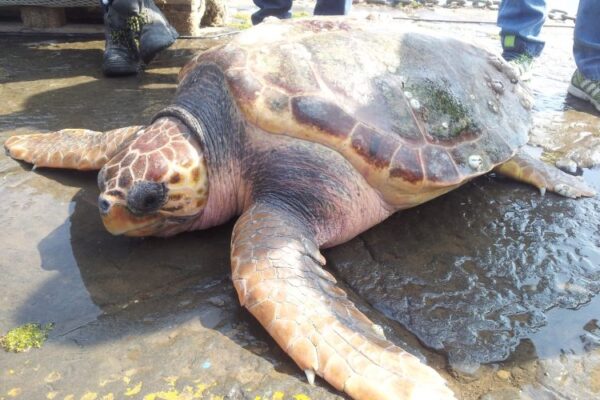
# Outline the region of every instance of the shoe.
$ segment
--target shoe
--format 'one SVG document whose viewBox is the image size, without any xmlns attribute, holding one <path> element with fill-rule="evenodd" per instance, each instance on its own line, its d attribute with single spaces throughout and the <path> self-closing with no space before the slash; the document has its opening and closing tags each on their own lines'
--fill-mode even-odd
<svg viewBox="0 0 600 400">
<path fill-rule="evenodd" d="M 578 98 L 590 102 L 600 113 L 600 80 L 594 80 L 586 79 L 580 71 L 576 70 L 572 76 L 570 85 L 567 92 Z"/>
<path fill-rule="evenodd" d="M 534 57 L 527 54 L 522 54 L 508 61 L 508 63 L 512 66 L 516 73 L 517 78 L 522 81 L 527 81 L 531 80 L 534 60 Z"/>
<path fill-rule="evenodd" d="M 109 77 L 124 76 L 137 74 L 140 68 L 139 63 L 139 54 L 136 42 L 134 36 L 129 28 L 128 19 L 115 11 L 111 6 L 105 8 L 104 18 L 105 34 L 105 49 L 103 57 L 102 68 L 103 74 Z"/>
<path fill-rule="evenodd" d="M 268 12 L 270 12 L 269 10 L 259 9 L 259 10 L 251 15 L 251 19 L 252 25 L 256 25 L 260 23 L 265 19 L 271 17 L 281 19 L 291 19 L 292 17 L 292 13 L 288 11 L 281 14 L 273 15 Z"/>
<path fill-rule="evenodd" d="M 143 11 L 144 24 L 142 27 L 140 37 L 140 54 L 143 62 L 148 65 L 156 54 L 172 45 L 179 36 L 178 32 L 169 23 L 166 18 L 152 0 L 143 0 L 144 7 Z"/>
<path fill-rule="evenodd" d="M 179 35 L 156 5 L 153 0 L 114 0 L 111 5 L 117 11 L 128 18 L 130 27 L 135 37 L 139 39 L 140 56 L 145 64 L 149 64 L 158 53 L 173 44 Z"/>
<path fill-rule="evenodd" d="M 153 0 L 114 0 L 111 5 L 118 13 L 128 18 L 130 29 L 136 38 L 139 38 L 139 51 L 141 59 L 145 64 L 149 64 L 154 57 L 161 51 L 172 45 L 179 36 L 177 32 L 169 23 L 166 18 L 155 4 Z"/>
</svg>

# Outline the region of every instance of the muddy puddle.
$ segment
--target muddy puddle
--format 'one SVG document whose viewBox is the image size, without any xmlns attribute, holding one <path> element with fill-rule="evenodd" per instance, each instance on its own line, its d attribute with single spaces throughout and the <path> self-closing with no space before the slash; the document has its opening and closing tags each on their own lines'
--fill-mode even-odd
<svg viewBox="0 0 600 400">
<path fill-rule="evenodd" d="M 112 238 L 103 228 L 96 209 L 97 190 L 94 173 L 36 170 L 0 155 L 0 333 L 28 322 L 56 324 L 44 348 L 21 354 L 0 353 L 0 399 L 151 399 L 174 398 L 232 399 L 344 399 L 321 380 L 313 387 L 237 301 L 229 279 L 229 243 L 232 224 L 202 232 L 194 232 L 167 239 Z M 426 360 L 444 375 L 461 399 L 592 399 L 600 396 L 600 198 L 573 201 L 548 194 L 544 197 L 528 186 L 489 175 L 425 205 L 398 214 L 350 242 L 326 252 L 329 267 L 369 316 L 382 325 L 390 339 Z M 139 77 L 106 80 L 99 74 L 103 43 L 98 41 L 0 37 L 0 141 L 12 134 L 80 127 L 100 130 L 143 123 L 168 102 L 174 92 L 177 71 L 195 51 L 217 44 L 216 40 L 182 40 L 163 54 Z M 542 156 L 551 161 L 568 156 L 583 167 L 596 163 L 600 118 L 593 110 L 565 95 L 573 65 L 567 29 L 548 30 L 549 44 L 531 83 L 536 97 L 534 142 Z M 498 40 L 494 26 L 450 24 L 432 26 L 459 35 L 471 35 L 492 49 Z M 586 181 L 600 191 L 600 170 L 582 169 Z"/>
</svg>

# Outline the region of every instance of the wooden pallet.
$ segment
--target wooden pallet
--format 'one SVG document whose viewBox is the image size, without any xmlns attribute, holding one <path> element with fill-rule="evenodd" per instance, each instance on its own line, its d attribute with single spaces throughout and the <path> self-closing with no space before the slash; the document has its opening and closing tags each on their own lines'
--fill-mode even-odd
<svg viewBox="0 0 600 400">
<path fill-rule="evenodd" d="M 200 28 L 200 24 L 205 8 L 205 0 L 155 0 L 155 2 L 161 9 L 170 23 L 176 29 L 180 35 L 189 35 L 194 36 L 199 34 Z"/>
<path fill-rule="evenodd" d="M 44 29 L 49 28 L 56 28 L 66 24 L 66 14 L 64 8 L 30 6 L 29 6 L 20 6 L 20 11 L 21 19 L 25 27 L 30 28 L 40 28 Z"/>
<path fill-rule="evenodd" d="M 206 0 L 155 0 L 155 2 L 161 9 L 169 21 L 181 35 L 196 35 L 199 33 L 201 20 L 204 13 Z M 65 8 L 57 7 L 27 6 L 20 6 L 19 8 L 23 24 L 26 28 L 39 29 L 57 28 L 66 24 L 66 17 Z"/>
</svg>

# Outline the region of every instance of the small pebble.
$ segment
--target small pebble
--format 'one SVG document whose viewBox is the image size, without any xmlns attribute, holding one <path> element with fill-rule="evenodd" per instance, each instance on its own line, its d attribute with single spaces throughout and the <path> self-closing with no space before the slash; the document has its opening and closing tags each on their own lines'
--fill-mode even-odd
<svg viewBox="0 0 600 400">
<path fill-rule="evenodd" d="M 511 374 L 509 371 L 505 370 L 498 370 L 496 374 L 498 378 L 503 379 L 501 380 L 506 380 L 510 379 L 511 375 Z"/>
<path fill-rule="evenodd" d="M 577 172 L 578 166 L 576 162 L 570 159 L 566 158 L 562 159 L 559 159 L 555 164 L 556 167 L 568 173 L 573 174 Z"/>
<path fill-rule="evenodd" d="M 414 99 L 410 99 L 410 103 L 411 107 L 415 110 L 419 110 L 421 106 L 420 107 L 420 102 L 418 100 L 413 98 Z"/>
</svg>

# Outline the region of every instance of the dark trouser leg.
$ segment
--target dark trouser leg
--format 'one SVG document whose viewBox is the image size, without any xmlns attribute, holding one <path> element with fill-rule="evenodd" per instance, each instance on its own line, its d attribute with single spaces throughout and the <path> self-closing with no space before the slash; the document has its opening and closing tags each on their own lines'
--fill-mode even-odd
<svg viewBox="0 0 600 400">
<path fill-rule="evenodd" d="M 282 19 L 286 19 L 291 18 L 291 14 L 292 0 L 254 0 L 254 2 L 260 9 L 251 16 L 252 24 L 255 25 L 263 21 L 263 19 L 269 16 L 273 16 Z"/>
<path fill-rule="evenodd" d="M 539 36 L 543 24 L 547 13 L 546 0 L 503 0 L 500 5 L 497 22 L 498 25 L 501 29 L 501 35 L 503 51 L 503 57 L 507 60 L 511 60 L 516 58 L 523 54 L 535 57 L 539 56 L 542 51 L 544 46 L 544 42 Z"/>
<path fill-rule="evenodd" d="M 317 2 L 314 11 L 314 15 L 345 15 L 349 14 L 352 4 L 352 0 L 317 0 Z"/>
<path fill-rule="evenodd" d="M 574 34 L 574 44 L 573 51 L 575 60 L 578 68 L 585 78 L 592 80 L 600 80 L 600 26 L 599 22 L 600 14 L 600 3 L 596 0 L 580 0 Z"/>
</svg>

